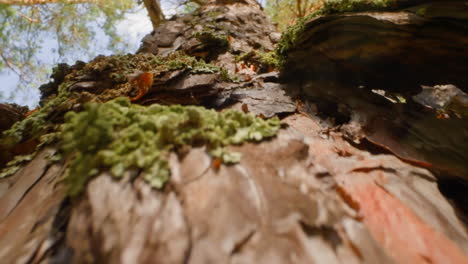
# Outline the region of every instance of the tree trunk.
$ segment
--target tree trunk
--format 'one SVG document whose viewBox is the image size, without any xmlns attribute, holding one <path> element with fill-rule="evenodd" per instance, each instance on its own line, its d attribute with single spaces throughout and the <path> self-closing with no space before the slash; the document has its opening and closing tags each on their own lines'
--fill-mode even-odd
<svg viewBox="0 0 468 264">
<path fill-rule="evenodd" d="M 43 107 L 7 131 L 0 140 L 5 160 L 11 161 L 4 171 L 11 175 L 0 180 L 0 258 L 3 263 L 468 263 L 468 241 L 463 206 L 466 179 L 460 171 L 464 163 L 444 163 L 437 159 L 424 159 L 424 152 L 403 140 L 399 145 L 384 145 L 388 135 L 376 137 L 374 132 L 386 127 L 401 132 L 399 123 L 377 124 L 379 117 L 413 118 L 417 107 L 412 104 L 396 106 L 374 98 L 371 89 L 383 89 L 397 93 L 394 83 L 387 83 L 382 69 L 374 66 L 398 55 L 379 48 L 379 31 L 371 32 L 380 27 L 396 39 L 410 36 L 411 22 L 418 22 L 419 28 L 425 28 L 432 39 L 422 37 L 399 47 L 415 51 L 412 43 L 424 45 L 463 33 L 468 24 L 466 17 L 451 18 L 448 11 L 441 15 L 431 14 L 431 5 L 425 6 L 426 14 L 401 12 L 326 16 L 307 19 L 286 48 L 284 37 L 279 55 L 283 66 L 279 73 L 272 52 L 280 37 L 254 0 L 220 0 L 209 2 L 195 13 L 168 20 L 143 39 L 139 52 L 135 55 L 99 57 L 87 64 L 79 62 L 73 66 L 62 65 L 53 75 L 54 81 L 41 87 Z M 167 158 L 171 176 L 162 188 L 155 188 L 144 179 L 145 169 L 127 168 L 120 179 L 113 177 L 114 170 L 99 167 L 81 191 L 71 195 L 68 175 L 81 148 L 87 151 L 94 146 L 76 146 L 76 152 L 66 150 L 67 141 L 87 136 L 94 127 L 93 120 L 116 122 L 120 120 L 103 120 L 95 116 L 70 138 L 59 135 L 70 132 L 61 124 L 73 118 L 68 112 L 84 113 L 93 107 L 85 102 L 95 102 L 94 107 L 119 96 L 128 97 L 144 111 L 154 104 L 198 105 L 223 111 L 229 108 L 250 113 L 262 118 L 281 117 L 282 127 L 275 137 L 259 142 L 230 146 L 226 149 L 242 154 L 240 163 L 223 164 L 201 143 L 174 149 Z M 452 42 L 453 47 L 438 46 L 431 50 L 412 55 L 411 61 L 417 69 L 418 61 L 435 52 L 465 49 Z M 439 109 L 437 113 L 450 115 L 449 120 L 464 120 L 463 112 Z M 440 31 L 441 20 L 453 31 L 444 35 L 430 34 L 432 27 Z M 383 85 L 378 88 L 355 88 L 360 79 Z M 407 85 L 421 84 L 419 71 Z M 451 78 L 449 72 L 442 69 L 440 75 L 429 78 Z M 106 140 L 104 131 L 99 131 L 98 145 Z M 438 146 L 439 135 L 431 139 L 431 148 Z M 424 115 L 434 114 L 437 110 L 424 108 Z M 408 102 L 415 93 L 402 94 Z M 351 41 L 358 33 L 367 37 Z M 437 74 L 431 69 L 420 66 L 422 70 Z M 92 167 L 86 167 L 81 172 L 86 175 Z M 463 100 L 464 93 L 460 90 L 456 95 Z M 445 170 L 445 165 L 454 167 L 458 170 Z M 410 16 L 410 21 L 395 19 Z M 467 66 L 460 57 L 461 68 Z M 19 159 L 14 156 L 32 154 Z"/>
<path fill-rule="evenodd" d="M 143 0 L 143 2 L 147 11 L 151 21 L 154 29 L 156 29 L 161 23 L 164 19 L 164 16 L 158 0 Z"/>
</svg>

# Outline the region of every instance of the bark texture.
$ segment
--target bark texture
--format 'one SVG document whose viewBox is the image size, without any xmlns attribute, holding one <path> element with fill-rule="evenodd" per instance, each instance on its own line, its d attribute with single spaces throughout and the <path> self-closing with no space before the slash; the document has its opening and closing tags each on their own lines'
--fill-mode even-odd
<svg viewBox="0 0 468 264">
<path fill-rule="evenodd" d="M 413 125 L 405 131 L 427 130 L 422 117 L 442 122 L 454 122 L 454 127 L 439 124 L 449 133 L 458 133 L 457 146 L 466 148 L 465 110 L 435 109 L 435 105 L 448 105 L 456 97 L 463 101 L 467 78 L 460 72 L 466 68 L 466 19 L 463 12 L 420 16 L 409 10 L 384 13 L 339 14 L 309 19 L 288 52 L 280 74 L 259 57 L 273 49 L 280 36 L 253 0 L 208 2 L 199 12 L 167 21 L 144 38 L 138 57 L 150 52 L 168 58 L 181 51 L 221 67 L 227 71 L 200 72 L 185 68 L 159 70 L 153 74 L 152 82 L 141 97 L 135 97 L 135 87 L 110 80 L 106 74 L 113 65 L 86 73 L 86 66 L 79 63 L 42 88 L 48 94 L 42 99 L 45 105 L 64 89 L 60 84 L 64 80 L 70 92 L 68 101 L 55 105 L 55 111 L 48 115 L 48 122 L 59 125 L 66 110 L 81 111 L 83 103 L 89 101 L 103 102 L 118 96 L 133 97 L 138 104 L 196 104 L 217 109 L 233 108 L 265 117 L 279 115 L 285 125 L 276 137 L 267 141 L 229 147 L 242 154 L 241 162 L 233 165 L 218 164 L 202 147 L 187 148 L 182 154 L 172 153 L 169 158 L 170 180 L 161 191 L 154 189 L 140 178 L 137 170 L 128 171 L 122 179 L 116 180 L 106 171 L 91 179 L 81 197 L 67 197 L 62 179 L 70 159 L 50 162 L 59 145 L 50 144 L 42 148 L 12 176 L 0 180 L 0 259 L 5 263 L 468 263 L 468 238 L 465 214 L 466 152 L 449 164 L 436 159 L 426 159 L 425 153 L 439 151 L 443 137 L 417 138 L 430 150 L 411 149 L 415 142 L 397 139 L 395 145 L 390 144 L 391 133 L 401 131 L 394 117 Z M 426 62 L 450 55 L 455 62 L 437 71 Z M 458 85 L 460 89 L 435 87 L 413 100 L 423 85 L 440 85 L 446 82 Z M 447 89 L 451 91 L 448 102 L 431 101 L 429 94 L 446 94 Z M 141 88 L 140 71 L 152 71 L 143 67 L 127 78 Z M 378 89 L 396 94 L 383 94 L 399 105 L 371 91 Z M 415 27 L 426 33 L 420 35 L 414 32 Z M 424 83 L 424 73 L 432 83 Z M 458 149 L 446 147 L 449 154 Z M 454 2 L 455 11 L 463 7 Z M 438 119 L 436 114 L 445 114 L 444 119 Z M 31 134 L 23 142 L 35 137 Z"/>
</svg>

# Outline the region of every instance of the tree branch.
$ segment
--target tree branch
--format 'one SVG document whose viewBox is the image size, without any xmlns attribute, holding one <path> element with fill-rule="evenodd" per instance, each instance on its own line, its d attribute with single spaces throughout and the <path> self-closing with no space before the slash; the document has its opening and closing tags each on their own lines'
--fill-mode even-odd
<svg viewBox="0 0 468 264">
<path fill-rule="evenodd" d="M 150 18 L 154 29 L 161 24 L 162 21 L 164 21 L 164 15 L 161 8 L 158 0 L 143 0 L 144 5 L 148 12 L 148 14 Z"/>
</svg>

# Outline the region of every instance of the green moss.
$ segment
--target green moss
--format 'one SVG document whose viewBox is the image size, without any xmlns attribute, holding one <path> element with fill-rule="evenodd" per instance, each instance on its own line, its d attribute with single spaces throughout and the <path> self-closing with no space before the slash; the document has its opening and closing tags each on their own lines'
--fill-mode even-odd
<svg viewBox="0 0 468 264">
<path fill-rule="evenodd" d="M 394 0 L 328 0 L 320 11 L 324 14 L 328 14 L 350 12 L 376 11 L 382 11 L 386 10 L 394 5 L 396 1 Z"/>
<path fill-rule="evenodd" d="M 416 14 L 420 16 L 425 16 L 427 13 L 427 8 L 428 10 L 427 6 L 422 6 L 424 7 L 419 8 L 416 10 Z"/>
<path fill-rule="evenodd" d="M 271 67 L 275 67 L 274 68 L 278 66 L 278 60 L 277 56 L 275 52 L 258 52 L 257 55 L 258 53 L 259 60 L 261 64 Z"/>
<path fill-rule="evenodd" d="M 3 132 L 2 139 L 1 137 L 0 144 L 2 147 L 9 148 L 21 142 L 26 138 L 30 138 L 34 137 L 39 136 L 49 129 L 50 124 L 47 120 L 50 114 L 60 105 L 64 104 L 68 97 L 69 93 L 64 87 L 68 86 L 68 83 L 63 83 L 59 87 L 59 92 L 57 96 L 52 99 L 48 101 L 44 107 L 42 107 L 36 112 L 21 121 L 16 123 L 8 130 Z"/>
<path fill-rule="evenodd" d="M 186 145 L 195 146 L 205 145 L 212 156 L 219 157 L 226 163 L 238 162 L 240 158 L 239 154 L 227 151 L 226 146 L 233 144 L 240 144 L 247 141 L 260 141 L 266 138 L 274 136 L 280 128 L 280 122 L 278 118 L 264 120 L 251 114 L 246 114 L 232 110 L 218 112 L 195 106 L 185 106 L 175 105 L 171 106 L 153 105 L 147 107 L 131 104 L 127 98 L 118 98 L 102 104 L 90 103 L 85 106 L 85 111 L 79 113 L 71 112 L 67 113 L 61 131 L 61 148 L 64 154 L 73 157 L 67 173 L 66 180 L 69 194 L 73 196 L 79 194 L 91 178 L 102 170 L 109 170 L 114 177 L 119 178 L 129 169 L 137 169 L 142 171 L 141 175 L 152 187 L 161 188 L 168 179 L 170 174 L 167 158 L 171 151 L 176 151 Z"/>
<path fill-rule="evenodd" d="M 36 112 L 32 114 L 23 120 L 14 124 L 9 130 L 3 132 L 0 142 L 0 148 L 4 151 L 8 151 L 27 139 L 38 138 L 46 134 L 56 131 L 57 123 L 62 122 L 60 116 L 64 112 L 69 110 L 76 101 L 72 100 L 74 93 L 70 91 L 69 87 L 83 76 L 90 76 L 96 79 L 103 80 L 109 80 L 113 83 L 116 83 L 115 89 L 118 89 L 118 85 L 128 83 L 127 76 L 138 70 L 151 72 L 155 74 L 160 72 L 183 69 L 189 69 L 193 74 L 206 73 L 219 73 L 221 78 L 225 81 L 234 81 L 224 69 L 187 55 L 182 52 L 176 52 L 164 58 L 150 54 L 99 56 L 92 61 L 85 65 L 82 65 L 65 76 L 60 75 L 60 81 L 55 96 L 51 96 L 47 103 Z M 8 176 L 15 172 L 12 168 L 21 165 L 20 158 L 9 165 L 4 171 L 9 171 L 7 174 L 2 172 L 1 176 Z M 98 99 L 100 95 L 96 95 L 95 99 Z M 54 71 L 53 76 L 58 76 Z M 45 145 L 41 143 L 38 147 Z M 59 117 L 55 119 L 52 117 Z"/>
<path fill-rule="evenodd" d="M 25 139 L 44 131 L 49 123 L 47 120 L 50 114 L 54 111 L 61 105 L 66 104 L 71 94 L 68 89 L 76 77 L 97 75 L 97 78 L 105 80 L 110 79 L 118 83 L 122 83 L 127 81 L 127 75 L 133 73 L 137 70 L 156 73 L 166 71 L 183 69 L 185 68 L 189 69 L 194 73 L 222 73 L 222 69 L 216 66 L 186 55 L 182 52 L 177 52 L 170 55 L 166 59 L 150 54 L 125 55 L 103 56 L 99 56 L 78 71 L 73 72 L 67 76 L 64 82 L 59 85 L 57 96 L 51 99 L 35 113 L 15 124 L 8 130 L 3 133 L 2 142 L 4 146 L 13 146 Z M 69 109 L 68 105 L 59 108 Z"/>
<path fill-rule="evenodd" d="M 226 35 L 218 34 L 211 30 L 206 30 L 199 32 L 195 32 L 192 36 L 196 38 L 198 40 L 207 48 L 215 48 L 221 50 L 225 50 L 227 51 L 229 49 L 230 45 L 228 38 Z"/>
<path fill-rule="evenodd" d="M 338 13 L 353 12 L 376 11 L 383 11 L 393 9 L 399 1 L 393 0 L 329 0 L 324 3 L 322 8 L 313 12 L 297 21 L 296 24 L 288 28 L 283 34 L 276 48 L 276 53 L 278 57 L 278 64 L 280 67 L 284 66 L 289 51 L 294 48 L 297 41 L 304 31 L 306 22 L 318 16 L 329 15 Z"/>
<path fill-rule="evenodd" d="M 15 156 L 13 160 L 9 161 L 6 165 L 1 171 L 0 169 L 0 179 L 6 177 L 10 176 L 17 172 L 22 166 L 25 163 L 31 161 L 42 147 L 49 144 L 57 139 L 57 134 L 55 133 L 50 133 L 40 137 L 40 142 L 33 152 L 29 154 L 25 155 L 21 155 Z"/>
<path fill-rule="evenodd" d="M 222 68 L 221 67 L 219 79 L 222 81 L 229 82 L 240 82 L 240 79 L 236 76 L 229 74 L 229 73 L 226 69 Z"/>
<path fill-rule="evenodd" d="M 245 53 L 239 55 L 235 57 L 236 62 L 240 62 L 242 61 L 245 63 L 249 64 L 253 64 L 259 67 L 259 71 L 261 72 L 265 72 L 271 70 L 271 68 L 277 68 L 278 66 L 278 59 L 277 55 L 274 51 L 266 52 L 265 52 L 253 50 L 252 51 Z"/>
<path fill-rule="evenodd" d="M 224 14 L 223 13 L 221 10 L 219 10 L 213 9 L 215 10 L 211 10 L 205 13 L 204 15 L 208 17 L 213 17 L 211 18 L 217 17 Z"/>
<path fill-rule="evenodd" d="M 244 53 L 235 56 L 235 61 L 238 62 L 245 61 L 249 61 L 253 59 L 256 55 L 256 52 L 253 50 L 250 51 L 245 53 Z"/>
<path fill-rule="evenodd" d="M 175 52 L 164 58 L 148 53 L 106 56 L 99 56 L 85 66 L 78 72 L 74 75 L 79 76 L 95 76 L 102 80 L 111 80 L 115 83 L 123 83 L 127 81 L 127 76 L 137 71 L 150 72 L 156 75 L 161 72 L 184 69 L 189 69 L 194 73 L 205 73 L 220 72 L 220 68 L 214 65 L 206 63 L 191 56 L 186 55 L 184 52 Z"/>
<path fill-rule="evenodd" d="M 35 153 L 32 154 L 16 156 L 13 160 L 7 163 L 6 167 L 2 170 L 0 172 L 0 179 L 6 177 L 10 176 L 17 172 L 21 167 L 21 165 L 25 162 L 32 160 L 32 159 L 35 155 Z"/>
</svg>

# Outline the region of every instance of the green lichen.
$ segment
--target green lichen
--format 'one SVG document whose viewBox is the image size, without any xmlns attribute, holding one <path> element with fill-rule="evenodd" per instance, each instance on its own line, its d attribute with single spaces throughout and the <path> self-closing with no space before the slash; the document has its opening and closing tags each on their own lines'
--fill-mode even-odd
<svg viewBox="0 0 468 264">
<path fill-rule="evenodd" d="M 210 73 L 219 73 L 220 79 L 221 81 L 232 82 L 237 82 L 238 78 L 230 75 L 226 69 L 206 62 L 202 60 L 199 60 L 194 57 L 184 55 L 176 60 L 170 60 L 167 67 L 171 70 L 176 70 L 184 68 L 188 68 L 191 72 L 195 74 Z"/>
<path fill-rule="evenodd" d="M 67 99 L 69 99 L 71 94 L 69 88 L 75 78 L 82 76 L 97 76 L 97 78 L 105 80 L 110 79 L 116 82 L 126 82 L 129 74 L 133 73 L 137 70 L 156 73 L 166 71 L 184 69 L 188 69 L 193 73 L 197 74 L 202 73 L 223 73 L 222 68 L 205 62 L 184 54 L 183 52 L 174 52 L 166 58 L 162 58 L 151 54 L 122 55 L 104 56 L 99 56 L 79 70 L 72 73 L 67 76 L 64 82 L 59 85 L 57 95 L 51 99 L 42 107 L 38 111 L 21 121 L 16 123 L 8 130 L 3 133 L 2 141 L 2 145 L 12 146 L 17 144 L 23 140 L 39 133 L 47 128 L 49 115 L 61 105 L 67 104 Z M 69 109 L 69 106 L 63 106 L 59 108 Z"/>
<path fill-rule="evenodd" d="M 272 52 L 258 52 L 259 62 L 263 65 L 270 67 L 276 68 L 278 65 L 278 59 L 276 53 Z"/>
<path fill-rule="evenodd" d="M 59 87 L 59 91 L 58 95 L 53 98 L 46 103 L 43 107 L 39 108 L 37 112 L 33 113 L 29 116 L 21 121 L 16 123 L 8 130 L 3 132 L 2 139 L 1 137 L 0 144 L 2 147 L 9 148 L 21 142 L 26 138 L 30 138 L 42 135 L 45 131 L 49 129 L 51 124 L 48 122 L 48 118 L 57 107 L 65 103 L 68 97 L 69 93 L 64 87 L 68 85 L 68 83 L 63 83 Z"/>
<path fill-rule="evenodd" d="M 221 50 L 226 51 L 230 48 L 230 43 L 227 36 L 222 34 L 216 33 L 214 31 L 210 30 L 206 30 L 199 32 L 195 32 L 192 36 L 196 38 L 199 41 L 207 48 L 215 48 Z"/>
<path fill-rule="evenodd" d="M 396 1 L 394 0 L 329 0 L 324 3 L 324 6 L 319 10 L 324 14 L 329 14 L 351 12 L 377 11 L 383 11 L 393 7 Z"/>
<path fill-rule="evenodd" d="M 20 169 L 23 164 L 31 160 L 38 152 L 42 147 L 48 144 L 52 141 L 51 136 L 57 125 L 51 122 L 50 118 L 61 110 L 69 108 L 67 100 L 69 99 L 70 93 L 67 88 L 70 86 L 70 82 L 65 80 L 61 77 L 61 83 L 56 90 L 56 95 L 50 97 L 45 104 L 45 105 L 37 109 L 37 111 L 20 121 L 15 123 L 11 128 L 3 132 L 0 138 L 0 149 L 6 153 L 8 153 L 17 146 L 17 144 L 24 142 L 27 140 L 36 140 L 40 143 L 32 150 L 23 155 L 19 155 L 13 158 L 0 172 L 0 178 L 10 176 Z M 57 76 L 57 71 L 62 71 L 63 67 L 55 67 L 52 76 Z"/>
<path fill-rule="evenodd" d="M 21 167 L 22 164 L 29 161 L 34 157 L 36 153 L 31 153 L 33 154 L 16 156 L 14 159 L 7 163 L 5 168 L 4 169 L 0 171 L 0 179 L 6 177 L 10 176 L 17 172 Z"/>
<path fill-rule="evenodd" d="M 211 10 L 205 13 L 204 15 L 208 17 L 213 17 L 211 18 L 217 17 L 223 15 L 223 12 L 220 10 L 219 10 L 213 9 L 215 10 Z"/>
<path fill-rule="evenodd" d="M 79 113 L 71 112 L 67 113 L 65 117 L 66 121 L 61 128 L 61 149 L 65 156 L 71 156 L 72 160 L 65 178 L 68 189 L 68 193 L 72 196 L 79 194 L 90 179 L 101 171 L 108 170 L 114 177 L 119 178 L 123 176 L 125 171 L 132 169 L 141 170 L 141 175 L 152 187 L 161 188 L 168 179 L 170 174 L 167 158 L 171 151 L 176 151 L 186 146 L 206 146 L 211 156 L 220 158 L 227 163 L 239 162 L 240 154 L 227 151 L 226 146 L 234 144 L 240 144 L 247 141 L 259 141 L 274 136 L 280 128 L 280 122 L 278 118 L 264 120 L 253 115 L 231 110 L 219 112 L 196 106 L 182 106 L 178 105 L 166 106 L 156 104 L 147 107 L 131 104 L 127 98 L 118 98 L 102 104 L 92 103 L 87 104 L 84 111 Z"/>
<path fill-rule="evenodd" d="M 0 179 L 6 177 L 10 176 L 17 172 L 25 163 L 31 161 L 42 147 L 51 143 L 57 139 L 57 133 L 50 133 L 41 136 L 39 142 L 40 140 L 40 142 L 32 153 L 24 155 L 19 155 L 14 157 L 14 159 L 8 162 L 5 167 L 1 170 L 0 171 Z"/>
<path fill-rule="evenodd" d="M 125 55 L 99 56 L 87 64 L 80 70 L 73 73 L 71 78 L 83 76 L 90 76 L 103 81 L 109 80 L 116 85 L 123 84 L 128 82 L 128 76 L 130 76 L 136 72 L 150 72 L 156 75 L 162 72 L 177 70 L 188 69 L 194 74 L 205 73 L 217 73 L 221 71 L 220 67 L 207 63 L 192 56 L 190 56 L 181 51 L 177 51 L 172 53 L 166 57 L 159 56 L 148 53 L 129 54 Z"/>
<path fill-rule="evenodd" d="M 4 151 L 9 151 L 18 144 L 27 140 L 36 138 L 37 139 L 44 135 L 55 132 L 62 121 L 61 115 L 65 112 L 71 109 L 72 105 L 82 100 L 74 100 L 73 97 L 80 98 L 79 92 L 70 91 L 71 85 L 84 76 L 105 81 L 108 80 L 116 85 L 111 89 L 119 89 L 119 85 L 124 85 L 128 82 L 127 76 L 137 71 L 147 71 L 156 74 L 160 72 L 183 69 L 187 69 L 194 74 L 209 73 L 219 73 L 222 80 L 227 81 L 235 81 L 224 69 L 187 55 L 182 52 L 175 52 L 164 58 L 150 54 L 99 56 L 92 61 L 85 65 L 81 65 L 66 75 L 60 77 L 60 82 L 55 95 L 51 95 L 45 104 L 34 113 L 21 121 L 16 123 L 8 130 L 4 131 L 0 139 L 0 148 Z M 1 176 L 5 177 L 14 173 L 25 161 L 18 158 L 8 164 L 6 168 L 1 172 Z M 97 101 L 104 101 L 108 98 L 115 98 L 113 94 L 107 97 L 105 95 L 97 94 L 90 97 Z M 40 147 L 44 145 L 42 142 L 34 152 L 27 155 L 34 155 Z M 58 75 L 54 72 L 53 76 Z M 110 92 L 105 90 L 103 93 Z"/>
<path fill-rule="evenodd" d="M 127 76 L 137 71 L 150 72 L 156 74 L 167 71 L 184 69 L 186 68 L 195 73 L 210 72 L 219 72 L 219 67 L 206 63 L 191 56 L 186 55 L 184 52 L 178 51 L 180 52 L 175 52 L 164 58 L 159 56 L 148 53 L 131 54 L 123 55 L 99 56 L 85 66 L 82 70 L 77 73 L 78 76 L 99 76 L 100 79 L 110 79 L 116 82 L 127 82 Z"/>
<path fill-rule="evenodd" d="M 275 67 L 278 63 L 278 59 L 276 53 L 272 51 L 268 52 L 265 52 L 253 50 L 252 51 L 240 54 L 235 57 L 235 61 L 238 62 L 242 61 L 247 62 L 257 62 L 257 61 L 261 64 L 267 66 L 271 66 Z"/>
<path fill-rule="evenodd" d="M 381 11 L 390 10 L 396 7 L 399 1 L 395 0 L 329 0 L 324 3 L 322 8 L 313 12 L 297 21 L 296 24 L 290 27 L 283 33 L 281 38 L 276 47 L 276 53 L 278 57 L 278 65 L 282 68 L 285 64 L 289 51 L 293 49 L 300 36 L 304 33 L 306 22 L 316 17 L 340 13 L 352 12 Z"/>
<path fill-rule="evenodd" d="M 229 82 L 233 82 L 237 83 L 241 81 L 240 80 L 239 77 L 235 76 L 236 75 L 231 75 L 225 68 L 221 68 L 220 73 L 219 79 L 222 81 Z"/>
</svg>

